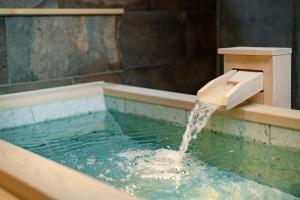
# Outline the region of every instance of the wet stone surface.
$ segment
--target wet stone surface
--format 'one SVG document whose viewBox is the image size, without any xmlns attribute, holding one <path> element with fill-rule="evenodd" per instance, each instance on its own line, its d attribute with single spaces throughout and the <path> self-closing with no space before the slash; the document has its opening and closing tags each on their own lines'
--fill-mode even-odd
<svg viewBox="0 0 300 200">
<path fill-rule="evenodd" d="M 108 69 L 119 69 L 119 57 L 117 48 L 117 44 L 115 32 L 115 17 L 103 17 L 99 16 L 79 17 L 61 17 L 15 17 L 6 19 L 7 31 L 7 46 L 9 54 L 8 60 L 10 65 L 11 82 L 18 82 L 30 81 L 34 80 L 57 78 L 105 71 Z"/>
</svg>

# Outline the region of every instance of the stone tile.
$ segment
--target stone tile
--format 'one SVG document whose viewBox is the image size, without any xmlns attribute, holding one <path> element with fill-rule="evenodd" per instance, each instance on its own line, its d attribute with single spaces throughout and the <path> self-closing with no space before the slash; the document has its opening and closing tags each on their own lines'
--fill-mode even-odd
<svg viewBox="0 0 300 200">
<path fill-rule="evenodd" d="M 102 81 L 114 83 L 121 83 L 121 72 L 118 72 L 114 73 L 110 73 L 98 74 L 94 74 L 82 76 L 74 77 L 74 82 L 77 83 L 83 83 L 97 81 Z"/>
<path fill-rule="evenodd" d="M 108 110 L 112 110 L 120 112 L 125 113 L 125 99 L 118 98 L 110 96 L 104 96 L 106 106 Z"/>
<path fill-rule="evenodd" d="M 25 125 L 32 124 L 35 122 L 33 117 L 32 110 L 30 107 L 25 107 L 23 108 L 18 108 L 10 110 L 2 111 L 0 111 L 0 129 L 12 128 Z"/>
<path fill-rule="evenodd" d="M 12 83 L 57 78 L 101 72 L 109 70 L 115 70 L 120 68 L 120 64 L 116 36 L 116 22 L 115 17 L 111 16 L 107 17 L 102 16 L 68 17 L 50 16 L 52 17 L 19 17 L 7 18 L 6 22 L 7 28 L 8 60 L 11 77 L 10 78 Z"/>
<path fill-rule="evenodd" d="M 124 8 L 126 11 L 131 10 L 149 10 L 150 8 L 150 0 L 125 0 L 127 1 L 121 0 L 58 0 L 59 2 L 59 7 L 64 8 Z"/>
<path fill-rule="evenodd" d="M 126 100 L 125 103 L 125 112 L 127 113 L 139 115 L 146 116 L 150 118 L 162 120 L 174 123 L 178 125 L 185 126 L 185 111 L 181 109 L 174 108 L 157 105 L 140 102 L 128 100 Z"/>
<path fill-rule="evenodd" d="M 211 120 L 210 123 L 210 129 L 213 131 L 225 134 L 241 137 L 245 131 L 245 127 L 244 123 L 246 123 L 243 121 L 218 115 L 213 115 Z"/>
<path fill-rule="evenodd" d="M 4 85 L 0 86 L 0 94 L 5 94 L 19 92 L 34 90 L 55 87 L 70 85 L 74 82 L 73 81 L 71 78 L 67 78 L 65 79 L 57 80 L 41 81 L 26 83 L 22 83 L 10 85 Z"/>
<path fill-rule="evenodd" d="M 182 109 L 168 107 L 159 105 L 159 106 L 156 107 L 154 111 L 154 117 L 157 119 L 159 119 L 167 121 L 174 123 L 178 125 L 184 126 L 186 125 L 185 120 L 185 111 Z"/>
<path fill-rule="evenodd" d="M 186 32 L 187 42 L 186 46 L 187 48 L 187 56 L 190 58 L 199 58 L 204 57 L 211 56 L 215 57 L 217 55 L 216 44 L 216 39 L 217 35 L 216 30 L 216 13 L 196 12 L 191 12 L 187 13 L 187 34 Z"/>
<path fill-rule="evenodd" d="M 143 87 L 165 90 L 185 93 L 196 94 L 197 91 L 209 81 L 215 78 L 216 71 L 215 62 L 215 57 L 211 58 L 208 57 L 206 58 L 189 63 L 188 62 L 173 64 L 169 64 L 143 68 L 131 69 L 125 70 L 122 76 L 122 83 L 132 85 Z"/>
<path fill-rule="evenodd" d="M 6 32 L 5 19 L 6 18 L 2 17 L 0 19 L 0 84 L 4 84 L 8 83 L 8 71 L 7 58 L 6 41 Z"/>
<path fill-rule="evenodd" d="M 57 7 L 58 2 L 57 1 L 59 0 L 28 0 L 24 1 L 20 0 L 0 0 L 0 7 L 3 8 L 28 8 L 45 7 L 49 8 L 56 7 Z"/>
<path fill-rule="evenodd" d="M 57 119 L 67 117 L 84 114 L 86 114 L 90 112 L 102 111 L 106 110 L 105 102 L 104 100 L 104 96 L 100 95 L 96 95 L 98 96 L 91 96 L 78 99 L 74 99 L 61 102 L 56 102 L 48 104 L 42 105 L 37 105 L 32 107 L 33 112 L 35 120 L 35 122 L 40 122 Z"/>
<path fill-rule="evenodd" d="M 239 137 L 242 137 L 248 140 L 258 143 L 269 144 L 269 134 L 270 132 L 269 125 L 246 121 L 236 119 L 223 116 L 219 115 L 213 115 L 209 121 L 208 126 L 205 128 L 221 133 L 231 135 Z"/>
<path fill-rule="evenodd" d="M 9 78 L 11 83 L 23 82 L 30 81 L 34 81 L 39 79 L 33 72 L 30 61 L 31 61 L 31 51 L 33 31 L 32 28 L 32 17 L 6 17 L 6 29 L 7 59 L 9 70 L 10 77 Z"/>
<path fill-rule="evenodd" d="M 120 31 L 119 35 L 121 48 L 121 57 L 122 63 L 125 69 L 139 67 L 150 64 L 174 62 L 185 58 L 185 17 L 184 13 L 178 12 L 173 13 L 163 12 L 128 12 L 120 18 L 119 23 Z"/>
<path fill-rule="evenodd" d="M 277 146 L 290 148 L 295 149 L 300 149 L 300 130 L 296 130 L 288 129 L 280 127 L 271 126 L 270 129 L 270 140 L 271 144 Z"/>
<path fill-rule="evenodd" d="M 244 123 L 245 129 L 243 133 L 242 132 L 242 137 L 244 137 L 248 140 L 254 141 L 254 142 L 258 143 L 269 144 L 270 142 L 270 126 L 266 124 L 262 124 L 253 122 L 245 121 L 245 125 Z"/>
</svg>

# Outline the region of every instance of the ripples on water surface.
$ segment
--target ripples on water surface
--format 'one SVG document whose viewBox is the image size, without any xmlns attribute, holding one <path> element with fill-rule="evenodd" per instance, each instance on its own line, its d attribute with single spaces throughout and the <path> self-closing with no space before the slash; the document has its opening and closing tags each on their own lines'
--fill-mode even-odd
<svg viewBox="0 0 300 200">
<path fill-rule="evenodd" d="M 117 113 L 100 112 L 87 115 L 49 122 L 2 131 L 0 137 L 41 155 L 94 177 L 136 196 L 146 199 L 259 199 L 298 199 L 287 192 L 300 197 L 300 159 L 299 152 L 292 152 L 246 142 L 237 138 L 203 131 L 197 140 L 193 140 L 182 161 L 178 151 L 184 129 L 162 121 L 153 120 L 137 116 Z"/>
</svg>

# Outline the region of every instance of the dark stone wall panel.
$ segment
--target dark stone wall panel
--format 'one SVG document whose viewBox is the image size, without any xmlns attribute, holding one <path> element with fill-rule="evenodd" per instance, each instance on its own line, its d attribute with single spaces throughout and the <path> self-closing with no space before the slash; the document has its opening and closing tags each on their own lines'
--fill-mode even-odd
<svg viewBox="0 0 300 200">
<path fill-rule="evenodd" d="M 181 11 L 211 11 L 215 12 L 216 10 L 216 1 L 214 0 L 171 0 L 173 1 L 167 0 L 151 0 L 151 8 L 154 10 L 162 10 Z"/>
<path fill-rule="evenodd" d="M 190 12 L 192 13 L 187 13 L 187 47 L 187 56 L 190 58 L 199 58 L 209 56 L 216 56 L 217 51 L 216 50 L 216 14 L 214 13 Z"/>
<path fill-rule="evenodd" d="M 151 12 L 132 12 L 124 15 L 119 22 L 120 32 L 121 56 L 122 63 L 125 68 L 130 68 L 138 66 L 143 66 L 153 64 L 172 62 L 185 59 L 185 14 L 181 13 Z"/>
<path fill-rule="evenodd" d="M 44 7 L 49 7 L 49 8 L 53 7 L 57 7 L 58 2 L 57 1 L 59 0 L 0 0 L 0 8 L 27 8 Z"/>
<path fill-rule="evenodd" d="M 42 7 L 79 8 L 109 8 L 120 7 L 125 8 L 125 15 L 119 16 L 63 16 L 7 17 L 3 24 L 3 30 L 0 20 L 0 65 L 7 66 L 0 69 L 0 84 L 8 78 L 10 86 L 5 87 L 5 91 L 10 92 L 55 86 L 55 80 L 60 85 L 103 80 L 111 82 L 121 82 L 135 85 L 182 92 L 194 93 L 215 75 L 214 43 L 216 38 L 215 25 L 212 21 L 216 11 L 215 1 L 195 0 L 176 0 L 172 1 L 142 0 L 30 0 L 26 1 L 16 0 L 7 1 L 0 0 L 0 7 Z M 199 62 L 194 60 L 201 58 Z M 60 82 L 67 78 L 66 82 Z"/>
<path fill-rule="evenodd" d="M 5 18 L 1 17 L 0 20 L 0 84 L 7 84 L 8 82 L 8 71 L 7 58 L 6 41 L 6 33 L 5 22 Z"/>
<path fill-rule="evenodd" d="M 31 49 L 33 33 L 32 26 L 32 18 L 28 17 L 6 17 L 6 35 L 7 43 L 6 41 L 7 55 L 7 60 L 9 68 L 9 72 L 10 76 L 9 78 L 11 83 L 31 81 L 39 80 L 33 73 L 31 66 Z"/>
<path fill-rule="evenodd" d="M 220 42 L 219 46 L 224 47 L 241 45 L 246 46 L 275 46 L 290 47 L 292 46 L 293 28 L 293 14 L 292 10 L 293 6 L 293 0 L 263 0 L 265 1 L 257 0 L 219 0 L 220 4 Z"/>
<path fill-rule="evenodd" d="M 126 11 L 131 10 L 149 10 L 150 8 L 150 0 L 58 0 L 59 2 L 59 7 L 64 8 L 124 8 Z"/>
<path fill-rule="evenodd" d="M 11 82 L 23 82 L 43 79 L 42 80 L 79 75 L 117 69 L 120 67 L 119 52 L 117 46 L 115 17 L 88 16 L 90 17 L 19 17 L 7 19 L 7 32 L 9 55 L 9 61 L 11 73 Z"/>
<path fill-rule="evenodd" d="M 215 62 L 214 57 L 210 59 L 202 60 L 186 63 L 180 63 L 176 64 L 164 65 L 153 67 L 140 68 L 132 69 L 125 70 L 122 77 L 122 82 L 125 84 L 157 89 L 178 92 L 194 94 L 203 86 L 209 81 L 215 78 Z"/>
</svg>

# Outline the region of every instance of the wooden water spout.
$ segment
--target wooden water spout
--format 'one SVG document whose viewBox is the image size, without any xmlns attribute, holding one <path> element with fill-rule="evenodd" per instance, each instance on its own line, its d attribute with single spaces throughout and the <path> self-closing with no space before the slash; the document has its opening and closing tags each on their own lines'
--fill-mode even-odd
<svg viewBox="0 0 300 200">
<path fill-rule="evenodd" d="M 251 72 L 243 71 L 233 70 L 228 72 L 221 76 L 211 81 L 197 92 L 197 99 L 201 101 L 212 103 L 219 105 L 221 110 L 228 110 L 243 102 L 249 98 L 255 95 L 263 90 L 263 72 Z"/>
<path fill-rule="evenodd" d="M 292 50 L 288 48 L 252 47 L 233 47 L 231 48 L 224 48 L 218 49 L 218 53 L 224 55 L 224 70 L 225 74 L 211 81 L 197 92 L 197 99 L 203 101 L 220 105 L 220 110 L 228 110 L 245 101 L 280 107 L 291 108 L 291 56 Z"/>
</svg>

